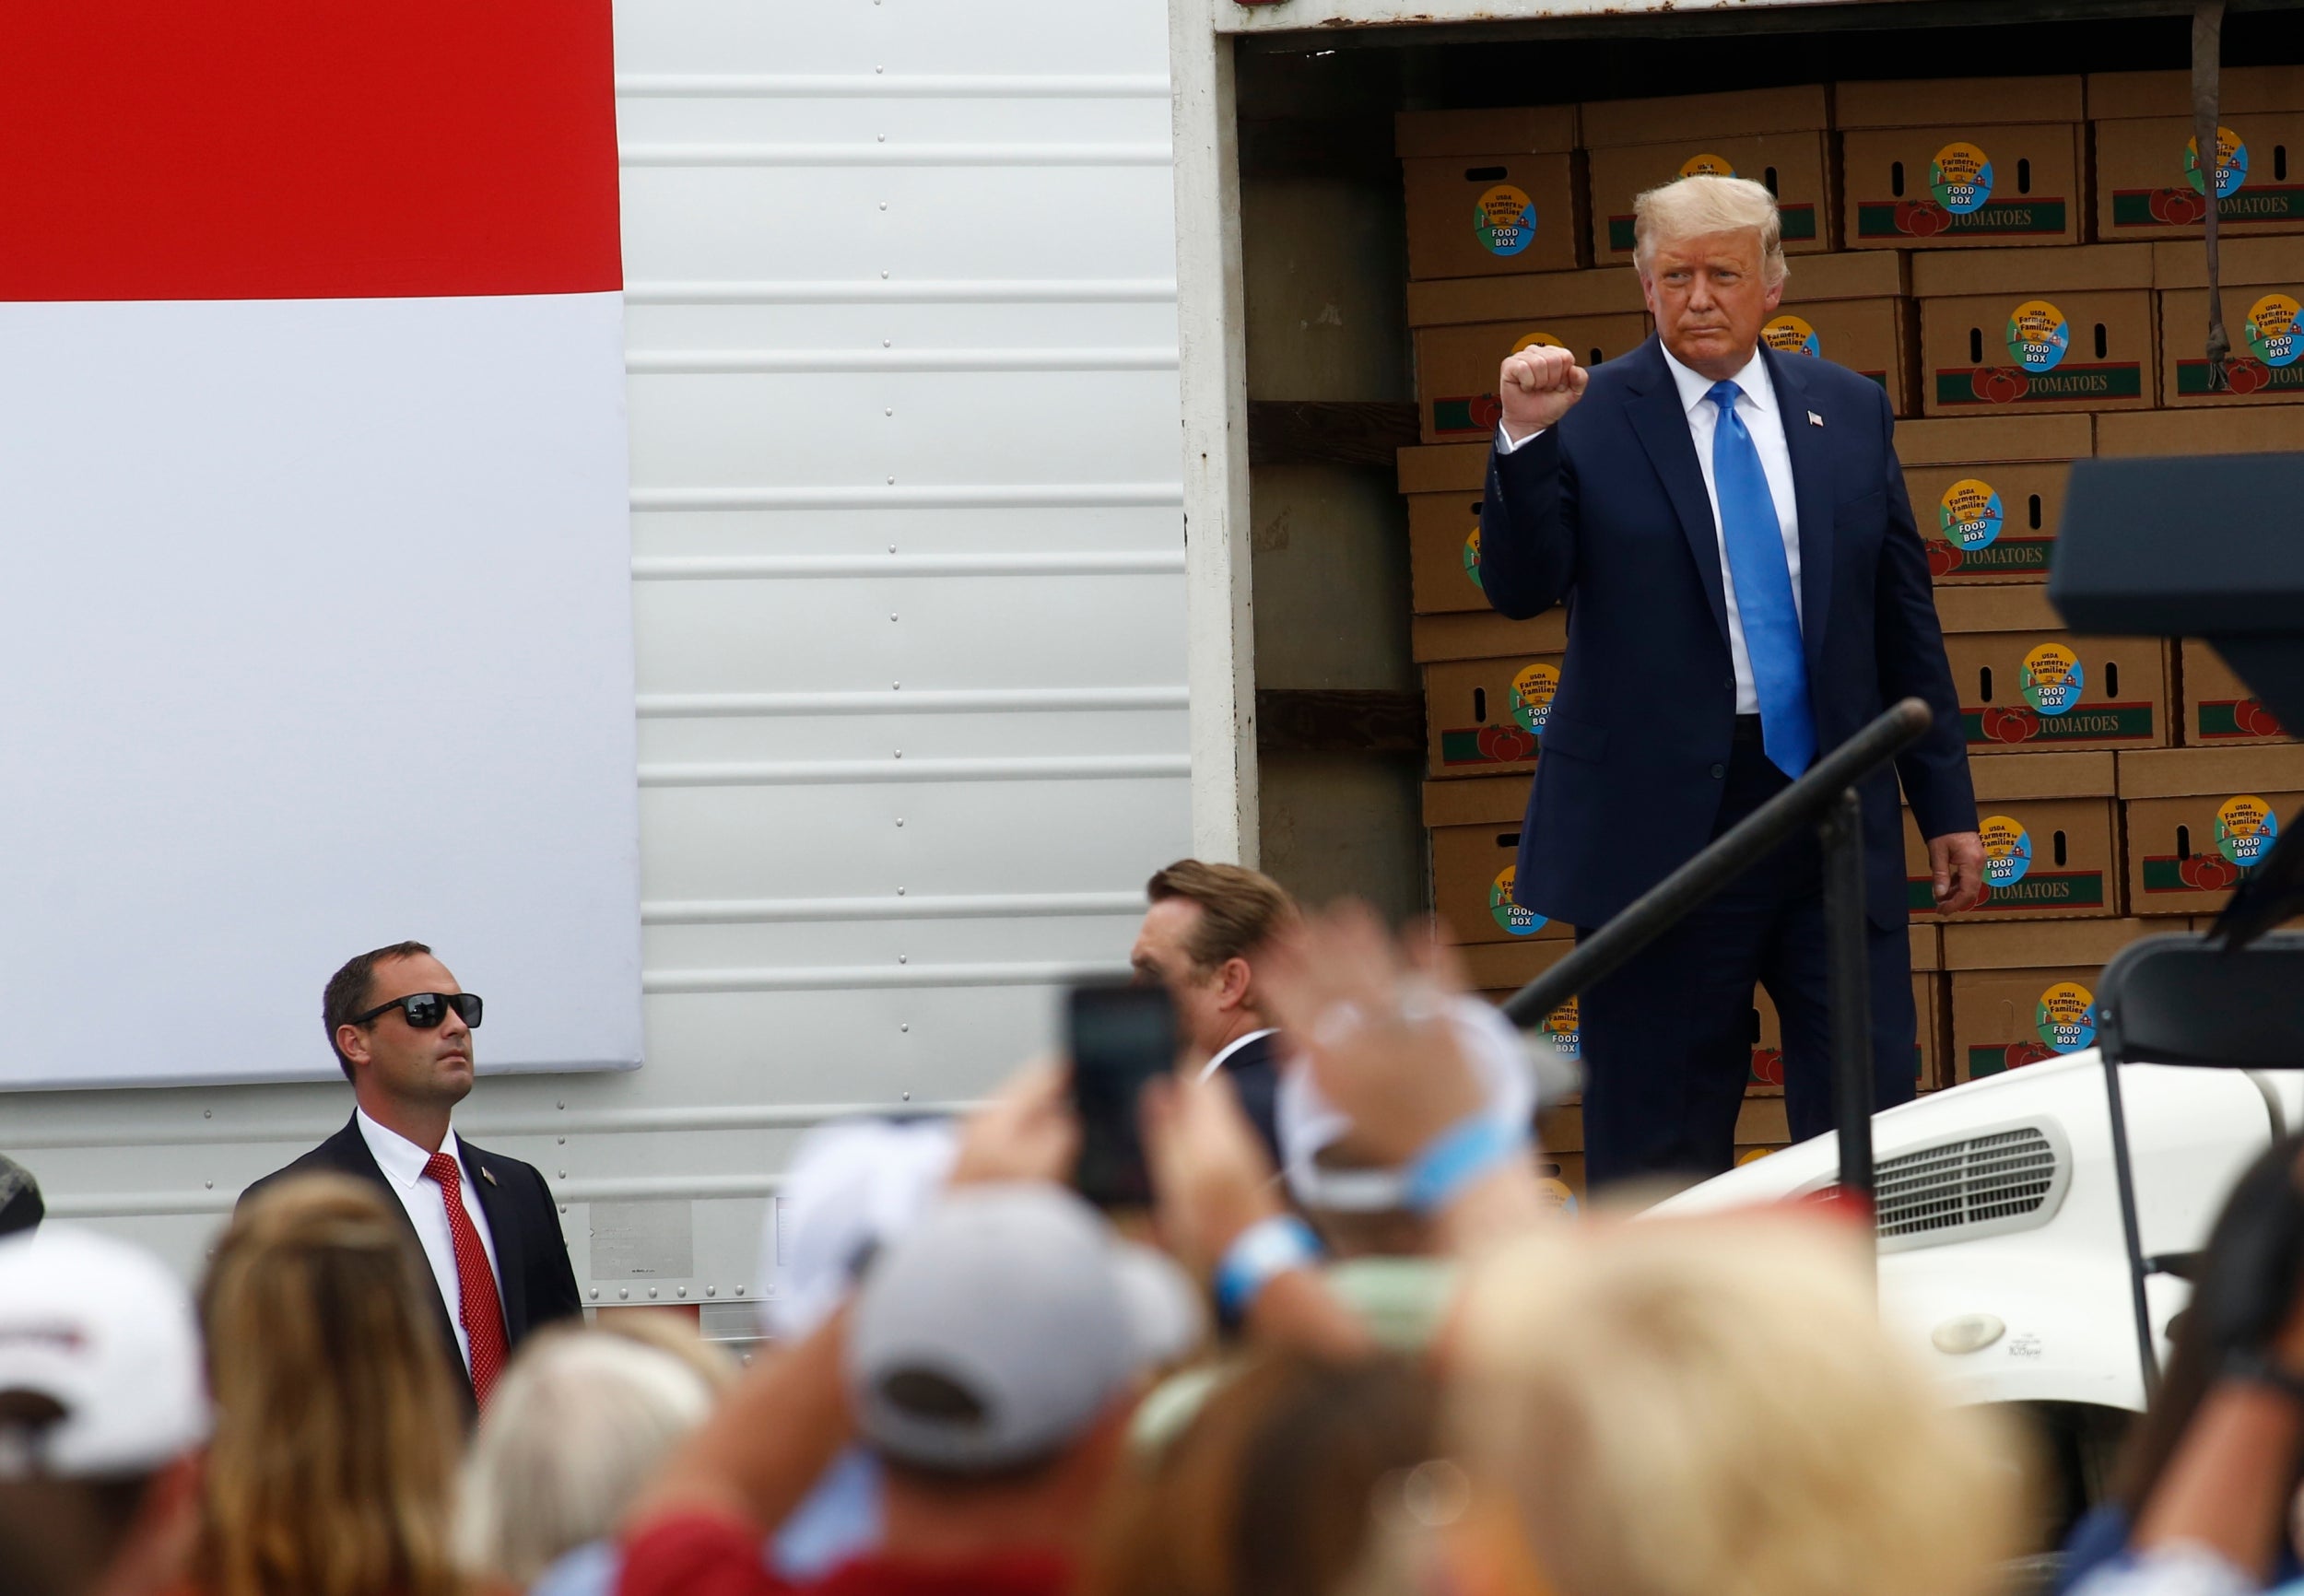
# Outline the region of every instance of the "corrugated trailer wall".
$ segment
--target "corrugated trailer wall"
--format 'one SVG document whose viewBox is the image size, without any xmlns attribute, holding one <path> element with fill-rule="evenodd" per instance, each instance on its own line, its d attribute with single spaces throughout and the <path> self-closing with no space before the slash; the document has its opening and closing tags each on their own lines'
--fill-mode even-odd
<svg viewBox="0 0 2304 1596">
<path fill-rule="evenodd" d="M 536 1163 L 557 1185 L 579 1280 L 598 1302 L 700 1302 L 714 1333 L 748 1334 L 776 1178 L 802 1129 L 850 1105 L 900 1111 L 975 1097 L 1052 1037 L 1057 986 L 1078 971 L 1122 969 L 1147 874 L 1191 847 L 1166 20 L 1158 0 L 1052 11 L 1004 0 L 842 0 L 768 9 L 735 0 L 626 0 L 617 13 L 631 425 L 648 1062 L 633 1075 L 485 1079 L 458 1124 L 472 1139 Z M 351 1111 L 347 1086 L 39 1094 L 0 1098 L 0 1146 L 36 1170 L 57 1218 L 84 1219 L 152 1245 L 192 1272 L 242 1186 L 332 1132 Z M 488 992 L 488 949 L 441 948 L 468 987 Z M 313 992 L 312 1058 L 327 1062 Z"/>
</svg>

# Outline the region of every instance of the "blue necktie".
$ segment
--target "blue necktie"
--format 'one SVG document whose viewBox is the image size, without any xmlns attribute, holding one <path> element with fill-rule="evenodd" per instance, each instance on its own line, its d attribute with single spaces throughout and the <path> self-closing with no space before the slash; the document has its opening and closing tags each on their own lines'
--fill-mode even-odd
<svg viewBox="0 0 2304 1596">
<path fill-rule="evenodd" d="M 1746 652 L 1758 699 L 1765 755 L 1788 776 L 1797 778 L 1814 762 L 1816 745 L 1800 626 L 1778 513 L 1755 445 L 1734 405 L 1743 392 L 1734 381 L 1716 381 L 1707 394 L 1720 413 L 1713 443 L 1714 483 L 1722 535 Z"/>
</svg>

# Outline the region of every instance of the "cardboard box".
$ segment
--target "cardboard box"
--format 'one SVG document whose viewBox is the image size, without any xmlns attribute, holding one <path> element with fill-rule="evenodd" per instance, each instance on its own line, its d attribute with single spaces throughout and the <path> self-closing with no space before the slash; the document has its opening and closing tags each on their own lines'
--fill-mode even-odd
<svg viewBox="0 0 2304 1596">
<path fill-rule="evenodd" d="M 1424 819 L 1431 833 L 1434 914 L 1457 944 L 1507 943 L 1528 938 L 1571 938 L 1574 928 L 1547 920 L 1511 902 L 1517 854 L 1530 782 L 1525 776 L 1482 780 L 1426 783 L 1424 791 Z"/>
<path fill-rule="evenodd" d="M 2098 239 L 2199 238 L 2204 230 L 2207 185 L 2197 158 L 2189 71 L 2094 73 L 2087 80 L 2087 109 L 2093 126 Z M 2304 158 L 2304 68 L 2227 66 L 2219 74 L 2219 128 L 2216 169 L 2220 241 L 2258 233 L 2304 230 L 2304 168 L 2292 164 L 2292 158 Z"/>
<path fill-rule="evenodd" d="M 2083 80 L 2075 76 L 1841 82 L 1834 88 L 1835 121 L 1841 134 L 1844 241 L 1850 249 L 1887 247 L 1937 249 L 2023 244 L 2075 244 L 2082 238 Z"/>
<path fill-rule="evenodd" d="M 1495 435 L 1502 412 L 1495 388 L 1503 360 L 1511 355 L 1535 345 L 1568 347 L 1580 364 L 1593 366 L 1636 348 L 1649 336 L 1649 320 L 1643 311 L 1605 315 L 1533 319 L 1423 328 L 1414 334 L 1420 438 L 1428 444 L 1490 440 Z"/>
<path fill-rule="evenodd" d="M 1428 737 L 1428 773 L 1434 778 L 1462 778 L 1532 772 L 1535 767 L 1550 707 L 1560 682 L 1562 655 L 1558 652 L 1467 661 L 1436 662 L 1423 667 Z"/>
<path fill-rule="evenodd" d="M 1764 325 L 1761 336 L 1781 353 L 1804 353 L 1831 360 L 1878 382 L 1889 396 L 1893 414 L 1901 417 L 1914 413 L 1916 375 L 1916 322 L 1909 294 L 1905 256 L 1898 252 L 1883 251 L 1813 256 L 1793 265 L 1778 313 Z"/>
<path fill-rule="evenodd" d="M 2160 928 L 2137 919 L 1949 925 L 1944 928 L 1944 956 L 1949 980 L 1953 1077 L 1960 1083 L 2091 1047 L 2096 1036 L 2095 983 L 2105 963 L 2123 946 Z"/>
<path fill-rule="evenodd" d="M 1561 605 L 1532 619 L 1519 622 L 1492 612 L 1418 615 L 1411 620 L 1412 658 L 1419 664 L 1448 661 L 1497 659 L 1515 655 L 1533 657 L 1561 653 L 1567 646 L 1567 612 Z"/>
<path fill-rule="evenodd" d="M 2078 638 L 2068 633 L 2037 584 L 1943 589 L 1935 596 L 1969 748 L 1983 752 L 2026 749 L 2081 750 L 2161 747 L 2169 743 L 2170 706 L 2168 651 L 2162 639 Z"/>
<path fill-rule="evenodd" d="M 1803 253 L 1831 249 L 1835 206 L 1827 130 L 1830 125 L 1828 98 L 1822 84 L 1661 98 L 1589 102 L 1581 109 L 1584 143 L 1589 152 L 1594 260 L 1630 262 L 1633 250 L 1633 202 L 1640 193 L 1696 172 L 1739 176 L 1762 182 L 1778 198 L 1786 252 Z"/>
<path fill-rule="evenodd" d="M 2151 251 L 2139 245 L 2103 245 L 2056 252 L 2007 251 L 1915 257 L 1913 287 L 1921 300 L 1922 408 L 1930 416 L 1969 414 L 2004 409 L 2097 411 L 2152 407 L 2156 402 L 2157 324 L 2151 301 Z"/>
<path fill-rule="evenodd" d="M 2266 407 L 2229 410 L 2220 414 L 2167 411 L 2147 415 L 2110 413 L 2095 417 L 2096 452 L 2098 458 L 2188 456 L 2304 451 L 2304 408 Z"/>
<path fill-rule="evenodd" d="M 1463 945 L 1456 952 L 1473 990 L 1498 1005 L 1568 955 L 1576 944 L 1569 937 L 1554 936 L 1512 942 Z M 1581 1061 L 1578 1001 L 1572 998 L 1548 1014 L 1534 1034 L 1564 1059 Z M 1576 1101 L 1579 1095 L 1573 1094 L 1563 1101 Z"/>
<path fill-rule="evenodd" d="M 1970 761 L 1987 859 L 1985 894 L 1974 909 L 1941 916 L 1935 909 L 1928 850 L 1909 810 L 1903 816 L 1910 910 L 1913 916 L 1951 921 L 2117 916 L 2122 885 L 2113 753 L 2058 752 L 2009 759 L 1979 759 Z"/>
<path fill-rule="evenodd" d="M 2044 581 L 2063 509 L 2072 461 L 2092 453 L 2092 429 L 2088 417 L 2073 414 L 1911 420 L 1897 427 L 1895 441 L 1920 532 L 1926 543 L 1932 574 L 1939 586 Z"/>
<path fill-rule="evenodd" d="M 1413 609 L 1419 614 L 1489 611 L 1480 575 L 1479 517 L 1485 492 L 1487 449 L 1485 444 L 1401 450 L 1400 481 L 1407 507 Z"/>
<path fill-rule="evenodd" d="M 2299 308 L 2304 308 L 2304 238 L 2262 238 L 2219 242 L 2222 311 L 2231 353 L 2226 370 L 2228 387 L 2211 393 L 2205 351 L 2208 314 L 2204 254 L 2202 246 L 2180 241 L 2154 245 L 2155 279 L 2159 288 L 2162 403 L 2174 407 L 2293 402 L 2304 395 L 2304 328 L 2298 325 Z"/>
<path fill-rule="evenodd" d="M 1395 144 L 1404 170 L 1409 276 L 1428 279 L 1568 270 L 1581 264 L 1585 230 L 1573 105 L 1508 110 L 1400 112 L 1395 119 Z"/>
<path fill-rule="evenodd" d="M 2189 638 L 2179 644 L 2182 739 L 2187 745 L 2214 747 L 2285 743 L 2294 740 L 2208 642 Z"/>
<path fill-rule="evenodd" d="M 2191 915 L 2220 911 L 2237 885 L 2252 874 L 2269 853 L 2280 831 L 2304 810 L 2304 747 L 2291 745 L 2239 748 L 2181 748 L 2121 757 L 2119 774 L 2129 873 L 2129 902 L 2136 915 Z"/>
</svg>

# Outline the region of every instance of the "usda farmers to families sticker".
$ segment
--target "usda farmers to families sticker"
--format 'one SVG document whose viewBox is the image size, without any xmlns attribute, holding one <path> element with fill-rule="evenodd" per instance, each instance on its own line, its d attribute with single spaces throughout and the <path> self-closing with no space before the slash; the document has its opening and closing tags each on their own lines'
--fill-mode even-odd
<svg viewBox="0 0 2304 1596">
<path fill-rule="evenodd" d="M 2086 987 L 2075 981 L 2062 981 L 2049 987 L 2040 996 L 2036 1012 L 2037 1031 L 2041 1042 L 2061 1055 L 2075 1052 L 2093 1045 L 2097 1033 L 2093 993 Z"/>
<path fill-rule="evenodd" d="M 1463 568 L 1468 579 L 1475 588 L 1485 591 L 1480 566 L 1480 529 L 1475 522 L 1465 539 L 1462 557 Z"/>
<path fill-rule="evenodd" d="M 1515 256 L 1525 251 L 1533 241 L 1538 219 L 1533 203 L 1524 192 L 1510 184 L 1499 184 L 1485 191 L 1475 203 L 1475 230 L 1483 247 L 1498 256 Z"/>
<path fill-rule="evenodd" d="M 1962 479 L 1953 484 L 1942 497 L 1939 506 L 1940 525 L 1945 541 L 1964 551 L 1984 548 L 1996 541 L 2005 521 L 2002 498 L 1989 483 L 1979 479 Z"/>
<path fill-rule="evenodd" d="M 1513 902 L 1513 892 L 1517 866 L 1507 866 L 1492 882 L 1489 898 L 1489 909 L 1492 916 L 1500 928 L 1516 937 L 1531 935 L 1547 924 L 1546 918 Z"/>
<path fill-rule="evenodd" d="M 2219 125 L 2216 135 L 2216 196 L 2220 199 L 2230 196 L 2243 186 L 2248 177 L 2249 154 L 2246 145 L 2233 130 Z M 2204 194 L 2206 191 L 2201 168 L 2196 136 L 2187 140 L 2184 159 L 2185 178 L 2193 191 Z"/>
<path fill-rule="evenodd" d="M 1993 170 L 1989 158 L 1977 145 L 1959 140 L 1941 147 L 1932 162 L 1931 190 L 1938 204 L 1952 214 L 1965 215 L 1980 210 L 1989 200 L 1993 187 Z"/>
<path fill-rule="evenodd" d="M 2081 701 L 2084 686 L 2084 667 L 2071 650 L 2053 643 L 2038 646 L 2025 657 L 2022 674 L 2022 691 L 2026 699 L 2042 715 L 2063 715 Z"/>
<path fill-rule="evenodd" d="M 1981 823 L 1980 831 L 1985 854 L 1983 879 L 1987 888 L 2003 889 L 2020 882 L 2028 872 L 2033 857 L 2032 844 L 2025 827 L 2014 818 L 1997 815 L 1987 817 Z"/>
<path fill-rule="evenodd" d="M 1543 1027 L 1545 1039 L 1562 1056 L 1571 1059 L 1581 1058 L 1580 999 L 1572 997 L 1545 1017 Z"/>
<path fill-rule="evenodd" d="M 1679 168 L 1681 177 L 1708 175 L 1732 178 L 1736 175 L 1732 163 L 1718 155 L 1707 152 L 1691 157 Z"/>
<path fill-rule="evenodd" d="M 1523 667 L 1513 678 L 1511 706 L 1514 720 L 1524 729 L 1541 736 L 1547 720 L 1549 709 L 1559 682 L 1559 672 L 1549 663 L 1536 663 Z"/>
<path fill-rule="evenodd" d="M 2217 848 L 2226 859 L 2245 870 L 2262 863 L 2276 841 L 2278 827 L 2276 814 L 2260 795 L 2242 795 L 2228 799 L 2218 808 L 2216 822 Z"/>
<path fill-rule="evenodd" d="M 2060 310 L 2049 301 L 2037 299 L 2021 303 L 2011 314 L 2007 324 L 2006 344 L 2012 357 L 2025 372 L 2034 374 L 2051 370 L 2061 363 L 2069 349 L 2069 328 L 2067 320 Z"/>
<path fill-rule="evenodd" d="M 1762 330 L 1762 337 L 1769 346 L 1780 352 L 1821 358 L 1820 340 L 1811 325 L 1797 315 L 1785 314 L 1779 316 L 1766 323 Z"/>
<path fill-rule="evenodd" d="M 2279 292 L 2263 296 L 2251 307 L 2244 327 L 2251 354 L 2266 366 L 2278 368 L 2292 365 L 2304 351 L 2304 330 L 2298 329 L 2299 303 L 2296 299 Z"/>
</svg>

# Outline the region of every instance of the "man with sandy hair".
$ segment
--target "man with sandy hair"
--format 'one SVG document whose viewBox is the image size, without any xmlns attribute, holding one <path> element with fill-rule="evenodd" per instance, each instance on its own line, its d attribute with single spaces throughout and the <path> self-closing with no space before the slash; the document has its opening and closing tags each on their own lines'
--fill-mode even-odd
<svg viewBox="0 0 2304 1596">
<path fill-rule="evenodd" d="M 1960 716 L 1933 603 L 1929 571 L 1892 443 L 1891 405 L 1879 385 L 1825 359 L 1779 350 L 1762 338 L 1788 276 L 1774 198 L 1749 180 L 1699 175 L 1643 194 L 1636 204 L 1636 264 L 1657 333 L 1638 349 L 1587 372 L 1566 348 L 1534 346 L 1507 358 L 1482 518 L 1482 581 L 1493 607 L 1516 619 L 1570 604 L 1569 649 L 1545 733 L 1515 878 L 1521 904 L 1585 932 L 1603 924 L 1900 698 L 1920 697 L 1936 711 L 1930 733 L 1862 787 L 1877 1107 L 1910 1098 L 1916 1057 L 1898 779 L 1930 850 L 1936 907 L 1957 912 L 1978 899 L 1983 862 Z M 1581 999 L 1588 1175 L 1596 1183 L 1647 1174 L 1707 1174 L 1728 1168 L 1748 1067 L 1750 991 L 1765 984 L 1782 1017 L 1790 1130 L 1800 1140 L 1832 1129 L 1820 849 L 1804 837 L 1763 862 Z"/>
</svg>

